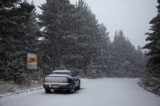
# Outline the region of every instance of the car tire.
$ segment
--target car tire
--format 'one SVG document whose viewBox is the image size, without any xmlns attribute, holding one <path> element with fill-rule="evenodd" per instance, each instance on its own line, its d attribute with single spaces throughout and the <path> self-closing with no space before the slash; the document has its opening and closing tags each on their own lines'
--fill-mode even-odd
<svg viewBox="0 0 160 106">
<path fill-rule="evenodd" d="M 78 91 L 80 88 L 81 83 L 79 79 L 79 84 L 77 88 Z"/>
<path fill-rule="evenodd" d="M 50 89 L 45 89 L 46 94 L 47 93 L 50 93 Z"/>
<path fill-rule="evenodd" d="M 69 92 L 72 94 L 75 92 L 75 87 L 73 83 L 70 88 Z"/>
</svg>

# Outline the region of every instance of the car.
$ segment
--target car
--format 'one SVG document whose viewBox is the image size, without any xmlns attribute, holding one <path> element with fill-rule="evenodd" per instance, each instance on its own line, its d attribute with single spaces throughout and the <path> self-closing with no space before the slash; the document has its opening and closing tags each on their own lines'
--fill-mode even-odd
<svg viewBox="0 0 160 106">
<path fill-rule="evenodd" d="M 50 93 L 52 90 L 57 91 L 66 91 L 70 93 L 74 93 L 75 91 L 80 89 L 81 81 L 80 83 L 80 78 L 74 74 L 69 70 L 56 70 L 52 72 L 52 74 L 47 75 L 44 79 L 43 87 L 44 87 L 46 93 Z"/>
</svg>

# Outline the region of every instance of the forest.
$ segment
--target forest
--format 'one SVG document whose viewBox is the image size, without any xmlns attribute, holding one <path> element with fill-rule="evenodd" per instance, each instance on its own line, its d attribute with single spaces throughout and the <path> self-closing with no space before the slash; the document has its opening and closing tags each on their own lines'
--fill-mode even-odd
<svg viewBox="0 0 160 106">
<path fill-rule="evenodd" d="M 114 39 L 112 41 L 110 38 L 110 34 L 106 27 L 103 23 L 99 23 L 95 15 L 91 10 L 88 5 L 84 0 L 78 0 L 77 4 L 72 4 L 67 0 L 46 0 L 46 3 L 38 7 L 42 10 L 42 14 L 37 14 L 34 3 L 29 4 L 26 0 L 22 1 L 18 0 L 0 0 L 0 79 L 7 81 L 11 80 L 18 84 L 30 84 L 32 80 L 41 81 L 45 75 L 50 74 L 53 70 L 60 69 L 67 69 L 71 70 L 81 77 L 84 78 L 93 78 L 114 77 L 118 77 L 141 78 L 145 86 L 156 86 L 154 91 L 160 90 L 159 77 L 160 79 L 160 26 L 160 0 L 158 0 L 159 5 L 157 6 L 158 10 L 158 15 L 151 20 L 150 24 L 152 24 L 151 29 L 153 32 L 146 33 L 148 36 L 146 40 L 150 42 L 144 47 L 135 47 L 125 35 L 125 31 L 119 30 L 115 31 Z M 27 57 L 27 53 L 33 53 L 37 54 L 38 58 L 38 69 L 27 69 L 26 66 Z"/>
</svg>

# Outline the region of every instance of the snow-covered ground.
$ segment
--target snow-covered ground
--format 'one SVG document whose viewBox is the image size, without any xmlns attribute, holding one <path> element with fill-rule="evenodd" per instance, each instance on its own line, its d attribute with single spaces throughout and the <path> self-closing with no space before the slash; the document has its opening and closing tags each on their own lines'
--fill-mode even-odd
<svg viewBox="0 0 160 106">
<path fill-rule="evenodd" d="M 105 78 L 107 79 L 83 79 L 82 82 L 82 89 L 78 91 L 74 94 L 46 94 L 43 89 L 38 90 L 29 92 L 21 93 L 21 94 L 4 97 L 0 99 L 0 106 L 160 106 L 160 97 L 142 89 L 142 88 L 137 85 L 138 79 L 117 78 L 111 79 Z"/>
</svg>

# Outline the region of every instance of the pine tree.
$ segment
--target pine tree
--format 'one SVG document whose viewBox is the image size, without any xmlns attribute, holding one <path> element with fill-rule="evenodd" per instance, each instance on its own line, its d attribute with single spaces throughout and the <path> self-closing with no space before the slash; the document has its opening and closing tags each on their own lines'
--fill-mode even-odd
<svg viewBox="0 0 160 106">
<path fill-rule="evenodd" d="M 26 56 L 24 48 L 25 48 L 25 43 L 24 45 L 23 39 L 25 35 L 25 22 L 27 22 L 30 16 L 30 13 L 33 9 L 35 7 L 25 2 L 21 2 L 18 0 L 0 0 L 0 41 L 2 46 L 0 53 L 0 61 L 1 59 L 0 66 L 1 78 L 6 79 L 11 79 L 17 82 L 21 81 L 21 76 L 23 76 L 23 73 L 25 69 L 25 60 Z"/>
<path fill-rule="evenodd" d="M 81 57 L 81 61 L 85 61 L 84 62 L 80 62 L 78 63 L 82 65 L 81 66 L 84 72 L 82 73 L 86 73 L 86 76 L 94 76 L 102 75 L 102 69 L 101 67 L 103 63 L 104 63 L 106 58 L 105 57 L 107 48 L 110 41 L 109 42 L 108 31 L 107 33 L 106 28 L 103 24 L 99 24 L 97 20 L 95 15 L 92 12 L 88 6 L 83 0 L 79 0 L 76 6 L 74 15 L 73 26 L 73 32 L 77 34 L 76 50 Z"/>
<path fill-rule="evenodd" d="M 42 57 L 42 61 L 46 63 L 43 68 L 54 70 L 55 68 L 59 68 L 61 63 L 63 62 L 62 59 L 63 56 L 66 52 L 67 54 L 68 45 L 71 45 L 67 42 L 75 39 L 70 39 L 69 35 L 72 35 L 69 28 L 70 28 L 70 23 L 72 23 L 72 21 L 71 14 L 74 8 L 75 7 L 71 4 L 70 4 L 69 0 L 47 0 L 46 4 L 44 4 L 40 7 L 42 10 L 42 15 L 39 15 L 40 23 L 39 23 L 43 28 L 44 26 L 44 30 L 43 32 L 45 37 L 47 41 L 45 45 L 43 46 L 45 51 L 44 50 L 45 55 Z"/>
<path fill-rule="evenodd" d="M 140 48 L 139 47 L 137 51 L 135 48 L 129 40 L 124 35 L 123 31 L 119 31 L 118 34 L 116 31 L 115 36 L 113 42 L 111 43 L 109 60 L 110 60 L 109 64 L 110 74 L 112 76 L 125 77 L 140 77 L 140 76 L 144 69 L 144 65 L 143 58 L 144 60 L 143 54 Z"/>
<path fill-rule="evenodd" d="M 109 60 L 108 62 L 109 58 L 109 47 L 110 45 L 109 32 L 107 32 L 107 28 L 102 24 L 99 24 L 98 27 L 97 34 L 96 36 L 98 37 L 94 43 L 95 48 L 96 46 L 96 51 L 93 57 L 93 62 L 91 63 L 95 63 L 91 66 L 95 68 L 94 71 L 96 68 L 98 72 L 97 73 L 97 77 L 104 77 L 108 74 L 109 68 L 108 70 L 109 66 L 108 64 Z"/>
<path fill-rule="evenodd" d="M 104 25 L 100 25 L 96 19 L 95 15 L 92 13 L 88 6 L 83 0 L 79 0 L 76 6 L 70 4 L 68 0 L 55 0 L 53 1 L 49 0 L 39 8 L 43 9 L 42 10 L 42 15 L 39 16 L 40 20 L 40 25 L 45 28 L 44 29 L 45 37 L 47 41 L 46 45 L 44 45 L 45 51 L 44 50 L 45 55 L 43 56 L 42 61 L 45 61 L 46 65 L 45 64 L 46 68 L 52 70 L 56 68 L 57 67 L 58 69 L 62 63 L 66 68 L 70 69 L 77 70 L 76 72 L 79 73 L 78 69 L 79 70 L 83 70 L 83 73 L 91 73 L 87 70 L 92 66 L 92 64 L 99 60 L 104 62 L 104 60 L 97 57 L 98 56 L 103 56 L 101 55 L 96 55 L 98 54 L 102 54 L 102 51 L 105 55 L 106 54 L 106 50 L 108 46 L 109 38 L 108 39 L 108 34 Z"/>
<path fill-rule="evenodd" d="M 149 36 L 147 37 L 146 41 L 149 41 L 149 43 L 145 45 L 144 49 L 145 47 L 145 49 L 149 49 L 149 53 L 147 54 L 149 57 L 147 64 L 147 68 L 149 72 L 151 75 L 152 76 L 156 77 L 160 77 L 160 0 L 158 0 L 158 7 L 157 5 L 158 12 L 157 16 L 153 18 L 150 22 L 150 24 L 152 24 L 151 28 L 150 30 L 152 31 L 145 34 Z"/>
</svg>

